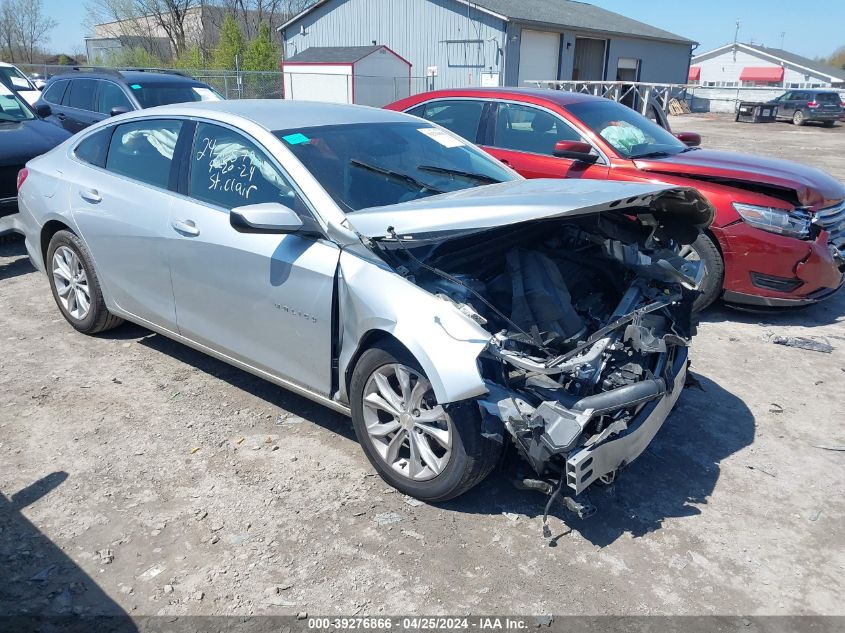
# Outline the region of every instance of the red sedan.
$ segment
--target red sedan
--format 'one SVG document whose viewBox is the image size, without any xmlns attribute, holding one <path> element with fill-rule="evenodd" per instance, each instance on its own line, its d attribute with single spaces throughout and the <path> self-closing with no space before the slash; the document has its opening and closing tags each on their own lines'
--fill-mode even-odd
<svg viewBox="0 0 845 633">
<path fill-rule="evenodd" d="M 527 178 L 583 178 L 662 183 L 698 188 L 715 207 L 716 217 L 709 231 L 693 244 L 686 256 L 704 261 L 707 273 L 698 306 L 701 310 L 721 296 L 728 303 L 750 306 L 790 307 L 811 304 L 832 295 L 842 284 L 845 267 L 845 185 L 824 172 L 788 161 L 734 153 L 699 149 L 700 136 L 689 133 L 672 134 L 661 111 L 653 113 L 659 124 L 614 101 L 588 95 L 553 90 L 501 88 L 444 90 L 415 95 L 387 106 L 435 122 L 478 145 Z"/>
</svg>

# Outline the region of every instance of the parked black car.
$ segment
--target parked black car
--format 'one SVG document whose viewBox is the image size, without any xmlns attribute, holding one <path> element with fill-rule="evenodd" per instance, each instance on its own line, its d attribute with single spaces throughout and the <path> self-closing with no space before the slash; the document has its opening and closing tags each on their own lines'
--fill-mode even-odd
<svg viewBox="0 0 845 633">
<path fill-rule="evenodd" d="M 208 85 L 175 71 L 162 71 L 97 69 L 85 70 L 76 68 L 70 72 L 52 77 L 47 83 L 35 107 L 40 115 L 74 133 L 108 117 L 136 110 L 162 105 L 185 102 L 219 100 L 224 98 Z"/>
<path fill-rule="evenodd" d="M 832 90 L 808 89 L 799 89 L 790 91 L 769 102 L 777 105 L 776 119 L 790 121 L 799 126 L 809 122 L 821 122 L 827 127 L 831 127 L 843 116 L 843 107 L 839 92 Z"/>
<path fill-rule="evenodd" d="M 17 212 L 17 175 L 27 161 L 48 151 L 71 136 L 68 132 L 40 118 L 24 100 L 0 81 L 0 218 Z"/>
</svg>

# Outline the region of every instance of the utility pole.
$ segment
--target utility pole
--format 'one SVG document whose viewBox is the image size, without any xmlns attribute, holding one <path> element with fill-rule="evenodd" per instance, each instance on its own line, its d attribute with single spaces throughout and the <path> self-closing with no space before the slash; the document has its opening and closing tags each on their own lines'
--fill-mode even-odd
<svg viewBox="0 0 845 633">
<path fill-rule="evenodd" d="M 781 32 L 781 44 L 780 46 L 781 50 L 784 50 L 784 45 L 786 32 L 784 31 L 785 32 Z"/>
<path fill-rule="evenodd" d="M 738 18 L 736 22 L 733 51 L 733 61 L 736 62 L 737 50 L 738 36 L 740 28 L 741 22 Z"/>
</svg>

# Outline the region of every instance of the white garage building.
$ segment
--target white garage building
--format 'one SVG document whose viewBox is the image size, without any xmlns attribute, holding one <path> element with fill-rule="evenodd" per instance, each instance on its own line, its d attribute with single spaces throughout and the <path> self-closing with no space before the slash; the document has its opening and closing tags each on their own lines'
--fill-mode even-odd
<svg viewBox="0 0 845 633">
<path fill-rule="evenodd" d="M 708 52 L 693 57 L 689 75 L 690 83 L 711 87 L 774 87 L 787 89 L 792 88 L 836 88 L 845 86 L 845 71 L 783 50 L 742 43 L 726 45 Z"/>
<path fill-rule="evenodd" d="M 520 86 L 527 80 L 616 80 L 664 83 L 684 83 L 687 78 L 693 41 L 632 19 L 585 3 L 565 0 L 341 0 L 320 0 L 279 28 L 286 59 L 293 59 L 309 49 L 317 47 L 351 47 L 384 45 L 411 63 L 412 91 L 439 88 L 486 85 Z"/>
</svg>

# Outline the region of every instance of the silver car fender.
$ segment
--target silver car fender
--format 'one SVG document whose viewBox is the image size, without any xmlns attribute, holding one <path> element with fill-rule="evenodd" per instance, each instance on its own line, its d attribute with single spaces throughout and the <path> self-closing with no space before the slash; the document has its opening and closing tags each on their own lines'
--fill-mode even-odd
<svg viewBox="0 0 845 633">
<path fill-rule="evenodd" d="M 491 340 L 491 335 L 449 302 L 426 291 L 394 272 L 385 265 L 344 250 L 340 258 L 338 277 L 341 349 L 339 357 L 339 376 L 346 376 L 352 359 L 356 357 L 362 342 L 372 331 L 383 331 L 393 336 L 413 354 L 430 381 L 438 403 L 445 404 L 480 396 L 487 392 L 478 367 L 477 358 Z M 340 399 L 345 402 L 349 399 L 345 380 L 340 380 Z"/>
</svg>

